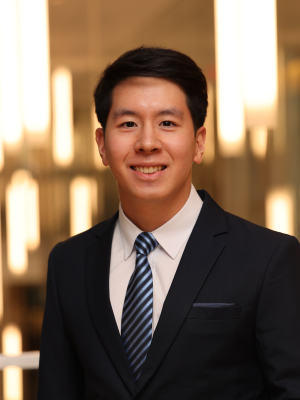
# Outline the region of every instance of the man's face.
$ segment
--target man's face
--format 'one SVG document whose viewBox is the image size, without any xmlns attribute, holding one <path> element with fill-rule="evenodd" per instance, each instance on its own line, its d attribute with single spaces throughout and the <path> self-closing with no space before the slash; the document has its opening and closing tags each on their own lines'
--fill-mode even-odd
<svg viewBox="0 0 300 400">
<path fill-rule="evenodd" d="M 121 200 L 126 198 L 128 200 L 138 199 L 144 201 L 162 201 L 176 195 L 183 190 L 190 190 L 192 162 L 201 163 L 203 154 L 205 137 L 205 128 L 200 128 L 195 135 L 192 118 L 186 103 L 186 96 L 182 89 L 176 84 L 161 78 L 134 77 L 123 81 L 114 88 L 112 106 L 109 114 L 104 138 L 102 129 L 96 130 L 96 138 L 103 163 L 110 166 L 111 170 L 117 181 Z"/>
</svg>

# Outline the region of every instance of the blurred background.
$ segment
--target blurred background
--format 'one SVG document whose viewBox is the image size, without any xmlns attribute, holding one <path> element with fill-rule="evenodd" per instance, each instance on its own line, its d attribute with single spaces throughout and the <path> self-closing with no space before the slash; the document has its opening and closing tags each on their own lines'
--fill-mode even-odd
<svg viewBox="0 0 300 400">
<path fill-rule="evenodd" d="M 300 24 L 300 0 L 8 0 L 0 0 L 0 237 L 0 353 L 11 357 L 21 353 L 38 357 L 38 353 L 26 353 L 39 350 L 45 295 L 48 255 L 55 244 L 111 216 L 119 208 L 116 183 L 109 169 L 101 164 L 94 139 L 94 132 L 98 125 L 94 113 L 92 92 L 101 70 L 125 51 L 143 44 L 169 47 L 183 52 L 193 58 L 203 70 L 209 85 L 209 108 L 206 123 L 208 139 L 203 163 L 194 167 L 192 180 L 197 190 L 203 188 L 226 210 L 261 225 L 300 237 Z M 38 370 L 7 366 L 0 374 L 0 399 L 9 400 L 35 399 Z"/>
</svg>

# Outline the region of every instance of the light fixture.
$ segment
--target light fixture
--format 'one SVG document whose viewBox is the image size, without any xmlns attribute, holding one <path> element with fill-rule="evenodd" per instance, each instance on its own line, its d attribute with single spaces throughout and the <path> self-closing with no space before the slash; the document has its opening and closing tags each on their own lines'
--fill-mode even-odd
<svg viewBox="0 0 300 400">
<path fill-rule="evenodd" d="M 218 131 L 219 147 L 221 155 L 228 157 L 237 157 L 243 154 L 245 143 L 245 132 L 244 111 L 241 62 L 240 45 L 240 17 L 239 6 L 240 0 L 214 0 L 215 24 L 215 40 L 216 62 L 217 96 L 217 110 L 218 116 L 217 121 Z"/>
<path fill-rule="evenodd" d="M 56 163 L 61 166 L 67 166 L 73 161 L 74 153 L 74 143 L 73 135 L 74 137 L 73 118 L 73 106 L 72 83 L 72 76 L 69 69 L 62 67 L 55 70 L 52 75 L 52 87 L 53 109 L 53 156 Z"/>
<path fill-rule="evenodd" d="M 40 244 L 40 230 L 39 207 L 39 187 L 37 181 L 36 181 L 30 177 L 28 180 L 27 185 L 26 204 L 27 210 L 26 214 L 27 218 L 26 225 L 26 243 L 27 249 L 32 251 L 37 249 Z"/>
<path fill-rule="evenodd" d="M 23 381 L 22 370 L 18 367 L 10 366 L 3 369 L 3 386 L 4 400 L 23 400 Z M 10 325 L 5 327 L 2 333 L 2 345 L 3 353 L 8 356 L 14 356 L 19 355 L 22 351 L 22 338 L 20 330 L 16 325 Z"/>
<path fill-rule="evenodd" d="M 49 39 L 48 16 L 48 0 L 18 0 L 19 6 L 20 49 L 21 69 L 22 97 L 23 123 L 28 134 L 34 136 L 34 144 L 39 142 L 39 139 L 44 139 L 49 128 L 50 114 L 50 99 L 49 76 Z"/>
<path fill-rule="evenodd" d="M 21 102 L 20 98 L 21 94 L 20 69 L 19 39 L 18 20 L 18 0 L 0 0 L 0 130 L 4 143 L 11 147 L 15 147 L 20 142 L 22 135 L 22 125 Z M 3 165 L 3 154 L 1 149 L 0 160 L 0 166 Z"/>
<path fill-rule="evenodd" d="M 278 187 L 270 190 L 266 197 L 266 226 L 273 230 L 292 235 L 294 234 L 294 212 L 292 191 L 286 187 Z"/>
<path fill-rule="evenodd" d="M 70 187 L 70 232 L 71 236 L 75 235 L 88 229 L 92 227 L 92 217 L 97 211 L 97 184 L 95 180 L 96 179 L 79 176 L 71 180 Z"/>
<path fill-rule="evenodd" d="M 258 126 L 260 125 L 253 127 L 250 131 L 250 145 L 253 153 L 257 158 L 264 159 L 266 155 L 267 150 L 268 132 L 266 126 Z"/>
<path fill-rule="evenodd" d="M 95 141 L 95 132 L 97 128 L 101 127 L 100 123 L 98 122 L 94 107 L 93 105 L 91 112 L 92 132 L 92 140 L 94 164 L 95 167 L 100 170 L 104 170 L 106 168 L 105 167 L 100 156 L 97 144 Z"/>
<path fill-rule="evenodd" d="M 266 154 L 265 146 L 268 129 L 276 127 L 278 81 L 277 64 L 276 0 L 215 0 L 215 26 L 216 48 L 217 88 L 218 132 L 220 144 L 220 152 L 225 156 L 242 155 L 245 139 L 245 126 L 251 130 L 251 135 L 259 142 L 264 144 L 260 151 L 256 151 L 258 147 L 252 147 L 254 154 L 261 158 Z"/>
<path fill-rule="evenodd" d="M 0 172 L 3 169 L 4 165 L 4 157 L 3 144 L 1 135 L 1 131 L 0 133 Z M 1 115 L 0 117 L 1 119 Z"/>
<path fill-rule="evenodd" d="M 3 280 L 2 263 L 2 246 L 1 229 L 1 214 L 0 217 L 0 322 L 2 321 L 3 315 Z M 1 206 L 0 208 L 1 210 Z"/>
<path fill-rule="evenodd" d="M 27 271 L 28 264 L 28 255 L 27 250 L 34 250 L 39 246 L 40 242 L 39 209 L 39 192 L 37 182 L 33 179 L 28 171 L 24 170 L 18 170 L 12 175 L 11 182 L 6 189 L 6 210 L 7 232 L 7 252 L 8 266 L 10 271 L 15 274 L 21 274 Z"/>
<path fill-rule="evenodd" d="M 212 84 L 208 81 L 208 104 L 207 115 L 204 126 L 205 126 L 206 130 L 206 137 L 205 150 L 203 158 L 203 162 L 209 164 L 210 164 L 214 161 L 215 155 L 215 149 L 214 136 L 215 132 L 214 125 L 214 99 L 213 88 Z"/>
<path fill-rule="evenodd" d="M 246 120 L 246 124 L 248 128 L 259 126 L 265 126 L 266 128 L 274 128 L 276 124 L 277 88 L 278 83 L 277 70 L 277 39 L 276 16 L 276 0 L 240 0 L 241 10 L 241 34 L 242 44 L 241 49 L 243 69 L 243 86 Z"/>
</svg>

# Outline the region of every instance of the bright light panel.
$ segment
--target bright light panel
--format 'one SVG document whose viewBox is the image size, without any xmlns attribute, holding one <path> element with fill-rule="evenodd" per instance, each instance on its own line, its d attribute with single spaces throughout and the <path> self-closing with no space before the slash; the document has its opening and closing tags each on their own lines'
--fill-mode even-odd
<svg viewBox="0 0 300 400">
<path fill-rule="evenodd" d="M 28 264 L 28 260 L 26 244 L 26 221 L 25 217 L 26 213 L 26 206 L 25 202 L 26 196 L 26 177 L 21 176 L 15 177 L 6 189 L 6 214 L 7 236 L 7 250 L 8 266 L 11 272 L 15 274 L 22 274 L 27 270 Z"/>
<path fill-rule="evenodd" d="M 52 79 L 53 114 L 53 156 L 56 163 L 61 166 L 67 166 L 73 161 L 74 153 L 73 134 L 73 107 L 72 84 L 72 78 L 70 70 L 66 68 L 58 68 L 53 72 Z"/>
<path fill-rule="evenodd" d="M 43 136 L 48 131 L 50 116 L 50 101 L 49 78 L 49 41 L 48 18 L 48 0 L 18 0 L 19 4 L 20 47 L 21 53 L 21 71 L 22 93 L 22 99 L 23 119 L 25 128 L 28 133 L 36 134 Z"/>
<path fill-rule="evenodd" d="M 40 243 L 40 231 L 39 208 L 39 189 L 38 184 L 34 179 L 29 179 L 27 185 L 27 214 L 26 212 L 27 219 L 26 223 L 27 233 L 27 242 L 26 240 L 28 250 L 35 250 L 39 247 Z"/>
<path fill-rule="evenodd" d="M 3 169 L 4 165 L 4 157 L 3 144 L 1 134 L 1 130 L 0 132 L 0 172 Z M 0 106 L 1 108 L 1 104 Z M 1 115 L 0 117 L 1 119 Z"/>
<path fill-rule="evenodd" d="M 275 127 L 277 95 L 277 44 L 276 21 L 276 0 L 241 0 L 241 29 L 242 45 L 241 49 L 243 61 L 243 86 L 247 126 L 264 125 L 271 127 Z"/>
<path fill-rule="evenodd" d="M 3 283 L 2 266 L 2 246 L 1 229 L 1 214 L 0 217 L 0 323 L 3 317 Z M 0 208 L 1 210 L 1 206 Z"/>
<path fill-rule="evenodd" d="M 99 153 L 97 144 L 95 141 L 95 132 L 97 128 L 101 127 L 100 123 L 98 122 L 94 107 L 93 105 L 91 112 L 92 130 L 93 155 L 94 161 L 94 165 L 97 169 L 102 170 L 106 169 L 105 168 L 104 163 L 103 165 L 102 160 Z"/>
<path fill-rule="evenodd" d="M 212 84 L 208 81 L 208 104 L 207 115 L 206 120 L 204 125 L 206 128 L 206 137 L 205 150 L 203 158 L 203 162 L 209 164 L 213 162 L 215 157 L 215 149 L 214 136 L 215 132 L 214 121 L 214 99 L 213 88 Z"/>
<path fill-rule="evenodd" d="M 264 159 L 266 155 L 267 150 L 268 130 L 266 126 L 254 126 L 250 131 L 250 145 L 253 153 L 257 158 Z"/>
<path fill-rule="evenodd" d="M 39 191 L 37 182 L 33 180 L 30 174 L 24 170 L 18 170 L 12 175 L 11 183 L 7 186 L 6 193 L 7 246 L 8 262 L 8 266 L 11 272 L 15 274 L 22 274 L 27 270 L 28 264 L 28 257 L 27 250 L 35 250 L 40 244 L 39 204 Z"/>
<path fill-rule="evenodd" d="M 22 370 L 18 367 L 6 367 L 3 371 L 3 384 L 4 400 L 23 400 L 23 389 Z M 4 355 L 14 356 L 20 354 L 22 351 L 22 337 L 19 328 L 13 325 L 9 325 L 3 330 L 2 337 L 2 347 Z"/>
<path fill-rule="evenodd" d="M 97 203 L 97 189 L 96 182 L 93 178 L 80 177 L 80 176 L 73 179 L 70 184 L 70 232 L 71 236 L 75 235 L 88 229 L 92 227 L 92 215 L 96 210 L 95 206 Z"/>
<path fill-rule="evenodd" d="M 245 139 L 244 109 L 241 73 L 240 38 L 240 28 L 239 24 L 240 20 L 239 4 L 240 0 L 214 0 L 215 20 L 215 36 L 217 88 L 218 135 L 220 144 L 220 153 L 224 156 L 233 157 L 242 155 L 244 149 Z"/>
<path fill-rule="evenodd" d="M 283 187 L 284 188 L 276 188 L 272 190 L 267 194 L 266 201 L 266 226 L 271 229 L 280 232 L 292 235 L 294 234 L 294 215 L 293 198 L 291 190 Z"/>
<path fill-rule="evenodd" d="M 0 135 L 2 135 L 3 141 L 9 145 L 15 145 L 20 141 L 22 134 L 22 123 L 20 93 L 20 72 L 19 45 L 18 14 L 18 0 L 0 0 Z M 2 162 L 3 164 L 3 155 Z"/>
</svg>

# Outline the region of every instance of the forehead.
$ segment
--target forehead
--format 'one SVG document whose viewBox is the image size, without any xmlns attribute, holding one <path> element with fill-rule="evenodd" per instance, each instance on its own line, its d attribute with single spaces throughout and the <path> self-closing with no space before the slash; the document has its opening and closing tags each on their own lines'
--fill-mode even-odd
<svg viewBox="0 0 300 400">
<path fill-rule="evenodd" d="M 180 86 L 173 82 L 164 78 L 142 77 L 131 77 L 119 83 L 114 89 L 112 95 L 112 110 L 121 107 L 130 106 L 143 107 L 141 106 L 154 108 L 168 105 L 168 107 L 181 107 L 185 112 L 186 106 L 186 95 Z"/>
</svg>

